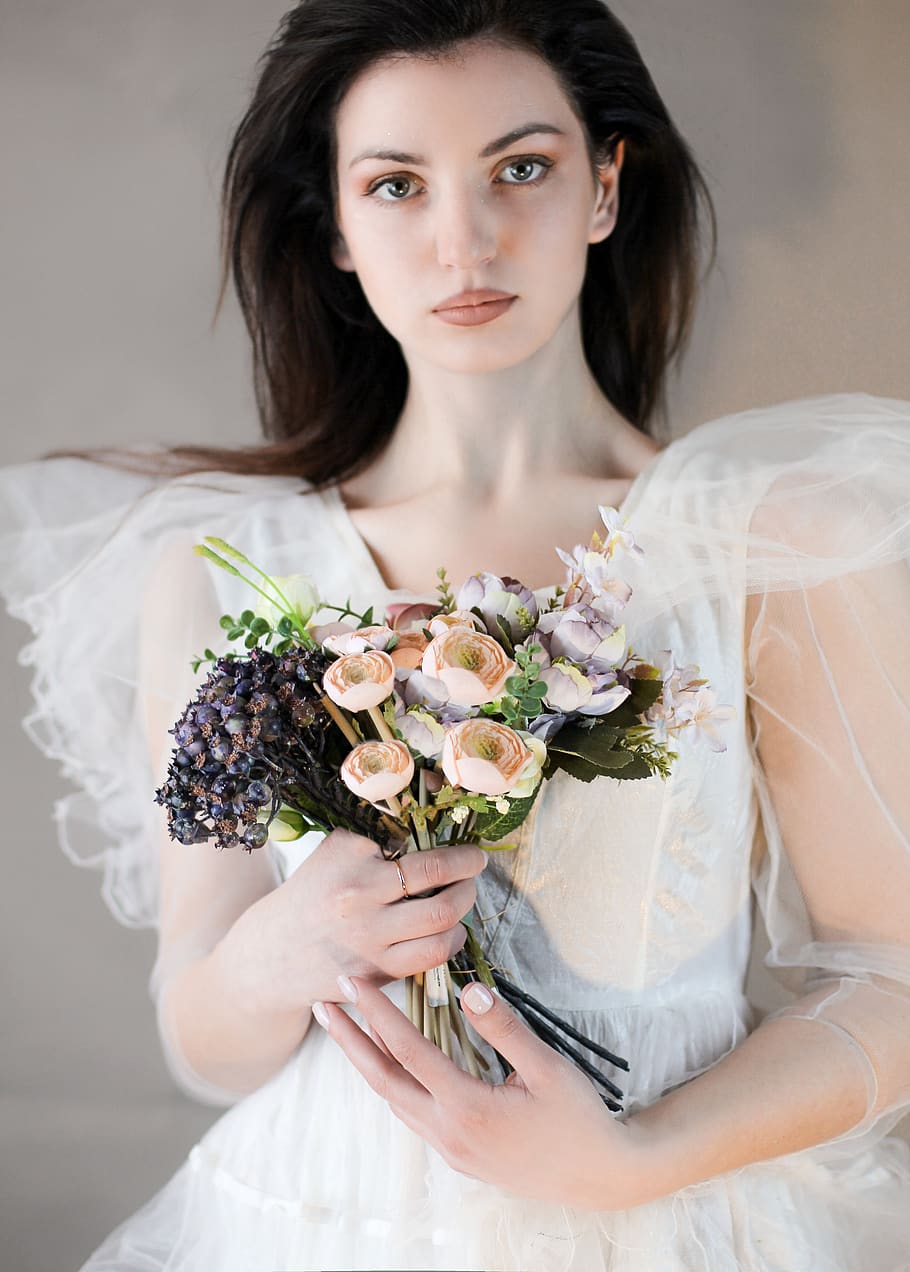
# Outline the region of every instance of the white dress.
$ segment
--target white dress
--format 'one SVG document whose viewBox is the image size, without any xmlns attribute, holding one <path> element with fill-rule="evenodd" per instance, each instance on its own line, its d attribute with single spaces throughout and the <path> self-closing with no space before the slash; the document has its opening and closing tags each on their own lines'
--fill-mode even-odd
<svg viewBox="0 0 910 1272">
<path fill-rule="evenodd" d="M 632 644 L 645 656 L 669 647 L 680 664 L 694 662 L 737 715 L 721 754 L 683 737 L 671 779 L 581 784 L 561 772 L 550 782 L 512 852 L 493 855 L 477 886 L 487 953 L 524 988 L 629 1061 L 624 1118 L 715 1064 L 759 1023 L 743 992 L 757 904 L 765 917 L 774 968 L 794 999 L 781 1013 L 810 1018 L 853 1057 L 868 1089 L 868 1114 L 854 1130 L 818 1146 L 732 1171 L 630 1211 L 591 1211 L 527 1199 L 458 1173 L 391 1113 L 329 1036 L 314 1024 L 280 1073 L 245 1098 L 210 1088 L 187 1072 L 168 1033 L 162 990 L 174 968 L 218 939 L 201 922 L 180 950 L 162 951 L 150 982 L 175 1080 L 199 1097 L 228 1107 L 156 1196 L 112 1232 L 82 1272 L 297 1272 L 304 1269 L 482 1269 L 486 1272 L 680 1272 L 696 1268 L 719 1272 L 890 1272 L 910 1268 L 910 1150 L 890 1131 L 910 1100 L 910 821 L 906 779 L 910 742 L 906 642 L 910 609 L 910 403 L 856 394 L 801 400 L 710 421 L 662 451 L 634 484 L 622 508 L 645 556 L 621 561 L 634 593 L 625 615 Z M 198 609 L 180 603 L 187 628 L 173 639 L 188 657 L 218 643 L 217 616 L 249 605 L 248 589 L 190 553 L 205 534 L 225 537 L 272 574 L 309 573 L 327 598 L 381 606 L 409 595 L 387 589 L 337 495 L 304 493 L 300 480 L 217 474 L 167 480 L 63 460 L 0 470 L 0 586 L 11 613 L 30 622 L 36 637 L 22 658 L 36 669 L 28 733 L 80 788 L 55 810 L 63 847 L 74 860 L 104 868 L 105 897 L 118 920 L 140 927 L 158 921 L 156 846 L 162 812 L 150 801 L 156 779 L 143 749 L 141 717 L 151 694 L 178 712 L 191 696 L 187 670 L 166 685 L 168 658 L 139 653 L 141 601 L 181 569 L 212 593 Z M 296 869 L 318 841 L 269 847 L 277 880 Z M 793 793 L 786 779 L 796 763 L 820 788 Z M 774 720 L 795 750 L 776 763 Z M 769 732 L 763 757 L 755 721 L 759 706 Z M 403 1008 L 403 982 L 385 990 Z M 84 671 L 74 689 L 66 658 Z M 107 739 L 124 739 L 116 760 Z"/>
</svg>

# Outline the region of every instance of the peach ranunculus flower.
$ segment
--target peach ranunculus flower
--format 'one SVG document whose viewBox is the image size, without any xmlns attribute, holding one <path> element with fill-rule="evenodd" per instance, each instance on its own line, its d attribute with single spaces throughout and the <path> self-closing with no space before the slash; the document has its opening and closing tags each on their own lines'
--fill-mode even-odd
<svg viewBox="0 0 910 1272">
<path fill-rule="evenodd" d="M 342 656 L 327 669 L 323 677 L 323 687 L 326 694 L 333 702 L 349 711 L 356 712 L 374 707 L 385 701 L 393 692 L 395 667 L 390 655 L 376 649 Z"/>
<path fill-rule="evenodd" d="M 466 626 L 455 626 L 446 630 L 432 640 L 424 653 L 421 668 L 424 674 L 443 681 L 448 691 L 451 702 L 460 706 L 477 706 L 493 701 L 504 692 L 506 680 L 516 671 L 516 664 L 509 658 L 495 639 Z"/>
<path fill-rule="evenodd" d="M 434 637 L 440 635 L 450 628 L 458 626 L 465 626 L 481 632 L 486 632 L 486 627 L 478 616 L 466 610 L 456 610 L 448 614 L 439 614 L 434 617 L 425 625 Z"/>
<path fill-rule="evenodd" d="M 353 748 L 343 761 L 340 772 L 345 785 L 357 796 L 371 803 L 377 803 L 397 795 L 409 785 L 415 770 L 414 760 L 407 746 L 399 740 L 386 741 L 367 741 Z"/>
<path fill-rule="evenodd" d="M 484 717 L 475 717 L 452 726 L 447 732 L 440 763 L 444 774 L 453 787 L 460 787 L 470 792 L 494 797 L 506 794 L 517 784 L 533 754 L 516 731 L 505 725 Z"/>
<path fill-rule="evenodd" d="M 323 646 L 331 652 L 340 655 L 364 652 L 371 649 L 385 650 L 395 634 L 388 625 L 372 625 L 329 635 L 322 642 Z"/>
<path fill-rule="evenodd" d="M 422 632 L 416 631 L 403 631 L 394 633 L 397 637 L 397 644 L 389 652 L 395 667 L 416 670 L 421 668 L 423 656 L 429 642 Z"/>
</svg>

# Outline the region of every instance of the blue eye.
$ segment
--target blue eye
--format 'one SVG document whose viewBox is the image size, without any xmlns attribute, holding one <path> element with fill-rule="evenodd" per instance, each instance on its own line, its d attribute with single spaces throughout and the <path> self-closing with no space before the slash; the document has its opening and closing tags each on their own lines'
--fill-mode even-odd
<svg viewBox="0 0 910 1272">
<path fill-rule="evenodd" d="M 401 175 L 385 178 L 370 186 L 367 192 L 369 194 L 379 194 L 380 190 L 387 188 L 391 190 L 394 186 L 411 186 L 412 178 Z M 407 197 L 406 193 L 391 194 L 388 198 L 380 196 L 381 202 L 404 201 Z"/>
<path fill-rule="evenodd" d="M 503 184 L 528 185 L 536 185 L 542 181 L 547 170 L 553 166 L 552 162 L 539 158 L 528 157 L 512 161 L 503 169 L 501 173 L 522 173 L 513 180 L 505 180 Z M 543 170 L 538 176 L 530 176 L 534 168 Z M 503 180 L 501 174 L 498 180 Z"/>
</svg>

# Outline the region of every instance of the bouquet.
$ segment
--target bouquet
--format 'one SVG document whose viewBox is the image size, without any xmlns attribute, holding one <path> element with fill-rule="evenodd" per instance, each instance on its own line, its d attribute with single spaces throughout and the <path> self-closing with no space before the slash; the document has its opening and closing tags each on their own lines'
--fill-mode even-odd
<svg viewBox="0 0 910 1272">
<path fill-rule="evenodd" d="M 171 731 L 177 744 L 155 801 L 166 808 L 170 837 L 188 845 L 215 839 L 218 848 L 238 846 L 251 852 L 268 842 L 341 827 L 375 838 L 387 857 L 465 841 L 498 851 L 529 815 L 545 781 L 561 770 L 581 781 L 667 777 L 677 756 L 671 745 L 686 730 L 715 750 L 726 749 L 717 727 L 734 713 L 717 702 L 696 666 L 679 666 L 666 649 L 647 662 L 629 646 L 621 615 L 632 591 L 614 570 L 618 553 L 642 554 L 613 508 L 599 508 L 606 532 L 569 554 L 557 548 L 567 579 L 545 603 L 519 580 L 479 572 L 454 594 L 444 569 L 440 568 L 437 603 L 398 606 L 378 617 L 324 600 L 305 576 L 272 578 L 226 541 L 210 537 L 194 549 L 211 562 L 245 581 L 261 596 L 256 608 L 220 618 L 228 641 L 242 641 L 244 651 L 193 659 L 194 672 L 207 660 L 214 667 Z M 405 979 L 408 1017 L 451 1058 L 457 1048 L 474 1077 L 490 1066 L 469 1041 L 455 991 L 474 978 L 498 989 L 541 1038 L 570 1058 L 603 1088 L 602 1099 L 618 1111 L 623 1092 L 573 1044 L 626 1071 L 628 1062 L 580 1034 L 486 960 L 470 912 L 465 945 L 447 964 Z"/>
</svg>

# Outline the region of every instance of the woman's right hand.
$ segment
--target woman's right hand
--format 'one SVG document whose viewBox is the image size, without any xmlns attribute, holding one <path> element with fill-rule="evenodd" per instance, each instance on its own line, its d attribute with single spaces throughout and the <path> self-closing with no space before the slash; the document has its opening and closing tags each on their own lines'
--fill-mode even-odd
<svg viewBox="0 0 910 1272">
<path fill-rule="evenodd" d="M 230 962 L 233 979 L 244 1001 L 257 1009 L 285 1012 L 309 1009 L 314 1001 L 343 1001 L 336 979 L 339 974 L 362 976 L 378 987 L 444 963 L 463 947 L 468 933 L 459 920 L 468 914 L 476 899 L 475 878 L 486 865 L 486 855 L 476 845 L 455 845 L 408 853 L 398 859 L 410 897 L 404 898 L 396 863 L 385 858 L 375 841 L 338 828 L 327 835 L 287 880 L 249 907 L 224 937 L 218 954 Z M 420 896 L 429 889 L 440 889 L 430 897 Z"/>
</svg>

